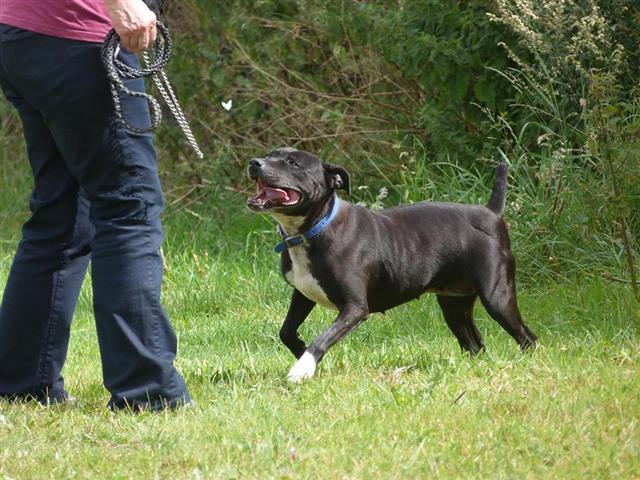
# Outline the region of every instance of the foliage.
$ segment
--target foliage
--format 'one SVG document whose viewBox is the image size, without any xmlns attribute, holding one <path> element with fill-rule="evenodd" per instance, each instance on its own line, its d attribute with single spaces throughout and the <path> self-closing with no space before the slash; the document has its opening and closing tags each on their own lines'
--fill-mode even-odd
<svg viewBox="0 0 640 480">
<path fill-rule="evenodd" d="M 416 136 L 435 159 L 458 158 L 467 163 L 494 148 L 484 141 L 484 115 L 474 104 L 484 105 L 493 110 L 506 102 L 508 83 L 486 67 L 503 68 L 509 61 L 497 43 L 504 35 L 485 15 L 485 3 L 478 0 L 457 2 L 444 9 L 439 1 L 377 2 L 264 1 L 260 2 L 192 0 L 174 4 L 167 15 L 176 38 L 177 54 L 172 61 L 170 76 L 174 80 L 207 149 L 225 169 L 231 159 L 239 167 L 254 153 L 286 143 L 323 154 L 329 161 L 359 166 L 373 159 L 382 169 L 395 170 L 391 157 L 396 147 Z M 230 115 L 221 109 L 220 101 L 233 97 L 235 107 Z M 182 158 L 184 172 L 203 171 Z"/>
<path fill-rule="evenodd" d="M 356 165 L 369 158 L 384 158 L 398 138 L 416 131 L 416 126 L 408 120 L 415 107 L 414 88 L 393 65 L 385 63 L 382 57 L 345 31 L 346 23 L 351 27 L 365 21 L 365 12 L 356 9 L 352 1 L 342 5 L 336 2 L 187 2 L 176 3 L 169 16 L 176 37 L 177 53 L 172 62 L 170 75 L 190 112 L 204 146 L 214 160 L 216 173 L 231 177 L 246 164 L 248 158 L 276 146 L 289 145 L 320 153 L 328 160 Z M 202 178 L 211 165 L 193 165 L 189 160 L 179 159 L 178 169 Z M 235 103 L 230 114 L 221 110 L 220 101 L 231 98 Z"/>
<path fill-rule="evenodd" d="M 637 128 L 640 8 L 636 1 L 512 0 L 445 2 L 438 0 L 399 0 L 394 2 L 265 0 L 259 1 L 186 0 L 168 3 L 167 20 L 176 44 L 168 72 L 206 154 L 205 162 L 196 159 L 173 122 L 166 121 L 157 135 L 162 172 L 169 200 L 196 214 L 211 191 L 245 192 L 249 186 L 243 171 L 249 157 L 286 144 L 316 152 L 325 160 L 350 168 L 355 185 L 353 200 L 379 206 L 426 199 L 483 202 L 491 186 L 493 167 L 503 156 L 512 162 L 507 215 L 522 267 L 532 274 L 553 278 L 597 274 L 624 281 L 620 272 L 637 264 L 640 223 Z M 0 102 L 0 122 L 5 139 L 16 135 L 18 122 Z M 219 103 L 233 98 L 233 109 L 227 113 Z"/>
<path fill-rule="evenodd" d="M 498 43 L 505 40 L 503 31 L 490 22 L 487 16 L 487 2 L 474 0 L 450 3 L 444 8 L 440 0 L 402 1 L 399 5 L 368 5 L 370 29 L 368 44 L 375 50 L 381 52 L 386 61 L 397 66 L 405 78 L 414 80 L 420 91 L 419 101 L 412 120 L 428 133 L 420 138 L 423 144 L 428 145 L 430 156 L 437 160 L 457 158 L 467 163 L 481 155 L 494 151 L 494 146 L 484 142 L 484 118 L 477 106 L 482 105 L 493 111 L 504 107 L 510 85 L 488 68 L 501 69 L 509 63 Z"/>
<path fill-rule="evenodd" d="M 637 95 L 632 93 L 638 82 L 638 69 L 640 65 L 640 50 L 637 45 L 640 45 L 640 4 L 635 0 L 598 0 L 597 4 L 612 31 L 612 44 L 622 46 L 626 59 L 621 68 L 619 80 L 626 97 L 631 98 Z"/>
<path fill-rule="evenodd" d="M 529 0 L 498 0 L 498 14 L 490 17 L 511 29 L 517 36 L 518 42 L 504 47 L 517 66 L 501 72 L 517 92 L 518 101 L 510 105 L 509 112 L 494 117 L 495 130 L 504 137 L 502 148 L 530 168 L 537 168 L 539 183 L 547 185 L 546 205 L 553 204 L 552 225 L 557 232 L 569 225 L 579 225 L 574 238 L 576 246 L 598 243 L 612 246 L 624 255 L 632 286 L 638 296 L 636 267 L 637 257 L 636 248 L 638 237 L 631 232 L 640 232 L 640 181 L 640 127 L 638 87 L 628 90 L 628 69 L 631 61 L 622 44 L 616 44 L 616 29 L 594 1 L 552 0 L 541 2 Z M 569 258 L 569 252 L 559 252 L 551 246 L 550 257 Z"/>
</svg>

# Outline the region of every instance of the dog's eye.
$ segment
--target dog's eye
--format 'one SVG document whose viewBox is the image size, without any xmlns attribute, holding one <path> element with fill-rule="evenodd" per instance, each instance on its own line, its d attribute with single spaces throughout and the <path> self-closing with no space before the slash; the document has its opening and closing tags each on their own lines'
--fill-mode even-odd
<svg viewBox="0 0 640 480">
<path fill-rule="evenodd" d="M 298 167 L 300 166 L 294 159 L 289 157 L 288 159 L 287 157 L 287 163 L 290 165 L 294 167 Z"/>
</svg>

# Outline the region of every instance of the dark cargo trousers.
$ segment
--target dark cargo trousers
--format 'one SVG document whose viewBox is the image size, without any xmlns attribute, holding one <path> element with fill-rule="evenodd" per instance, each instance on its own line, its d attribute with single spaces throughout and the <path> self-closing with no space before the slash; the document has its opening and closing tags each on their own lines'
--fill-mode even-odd
<svg viewBox="0 0 640 480">
<path fill-rule="evenodd" d="M 42 35 L 0 24 L 0 88 L 21 116 L 35 186 L 30 199 L 31 218 L 27 221 L 8 278 L 0 310 L 0 396 L 11 398 L 36 398 L 43 402 L 63 402 L 67 396 L 61 371 L 66 358 L 72 316 L 89 261 L 92 265 L 93 303 L 106 389 L 111 393 L 109 406 L 158 409 L 190 402 L 183 379 L 173 366 L 176 350 L 176 337 L 159 301 L 163 266 L 159 249 L 164 237 L 160 220 L 163 203 L 152 136 L 129 133 L 114 121 L 114 110 L 106 74 L 100 60 L 100 45 Z M 143 98 L 122 98 L 123 110 L 135 125 L 149 124 L 148 106 Z M 143 81 L 128 81 L 131 89 L 143 90 Z M 131 64 L 138 62 L 133 54 L 121 53 L 122 58 Z"/>
</svg>

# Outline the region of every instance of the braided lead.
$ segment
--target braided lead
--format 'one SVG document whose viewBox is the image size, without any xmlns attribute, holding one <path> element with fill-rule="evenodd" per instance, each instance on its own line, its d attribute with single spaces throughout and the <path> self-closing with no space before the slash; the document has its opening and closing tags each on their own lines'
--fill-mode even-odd
<svg viewBox="0 0 640 480">
<path fill-rule="evenodd" d="M 152 78 L 157 88 L 169 109 L 176 120 L 185 136 L 199 158 L 203 158 L 204 156 L 198 145 L 194 135 L 183 112 L 173 89 L 164 70 L 162 69 L 153 73 Z M 142 55 L 146 66 L 150 63 L 146 52 Z"/>
<path fill-rule="evenodd" d="M 158 32 L 159 34 L 152 50 L 154 60 L 150 62 L 146 51 L 143 55 L 145 67 L 139 70 L 131 67 L 117 58 L 120 50 L 119 37 L 113 29 L 108 33 L 103 44 L 101 57 L 109 78 L 116 118 L 127 130 L 136 133 L 147 133 L 155 130 L 160 125 L 162 118 L 161 106 L 153 96 L 144 92 L 132 91 L 125 85 L 124 80 L 133 79 L 151 76 L 165 102 L 169 108 L 199 159 L 204 157 L 190 128 L 164 70 L 165 66 L 169 59 L 173 46 L 168 30 L 161 22 L 157 22 Z M 120 95 L 144 98 L 150 106 L 151 125 L 147 127 L 137 126 L 130 123 L 123 113 L 120 99 Z"/>
</svg>

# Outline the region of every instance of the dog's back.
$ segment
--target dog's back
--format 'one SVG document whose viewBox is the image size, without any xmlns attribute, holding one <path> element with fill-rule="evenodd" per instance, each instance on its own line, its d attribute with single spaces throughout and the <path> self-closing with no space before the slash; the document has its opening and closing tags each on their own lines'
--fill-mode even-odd
<svg viewBox="0 0 640 480">
<path fill-rule="evenodd" d="M 329 245 L 340 244 L 354 246 L 326 254 L 312 255 L 315 263 L 323 263 L 323 268 L 317 270 L 340 272 L 344 265 L 357 265 L 359 270 L 367 273 L 367 286 L 370 311 L 384 311 L 417 297 L 426 291 L 456 295 L 468 295 L 473 293 L 475 269 L 469 266 L 482 264 L 482 257 L 488 255 L 501 255 L 502 250 L 510 248 L 506 226 L 502 218 L 484 206 L 426 202 L 376 211 L 342 202 L 350 221 L 327 235 Z M 361 248 L 356 237 L 367 237 L 366 248 Z"/>
</svg>

